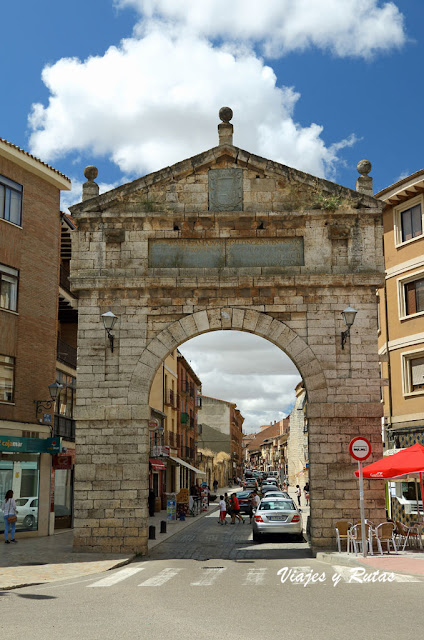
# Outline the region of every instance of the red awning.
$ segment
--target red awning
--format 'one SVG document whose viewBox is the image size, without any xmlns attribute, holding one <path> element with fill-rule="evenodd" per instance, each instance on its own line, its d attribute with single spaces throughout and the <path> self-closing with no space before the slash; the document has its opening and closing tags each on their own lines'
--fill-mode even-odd
<svg viewBox="0 0 424 640">
<path fill-rule="evenodd" d="M 397 478 L 408 475 L 424 473 L 424 446 L 418 443 L 412 446 L 402 450 L 395 454 L 388 456 L 369 465 L 363 467 L 363 478 L 369 478 L 382 479 Z M 355 471 L 355 475 L 358 476 L 358 471 Z"/>
<path fill-rule="evenodd" d="M 158 459 L 149 458 L 149 462 L 153 470 L 165 470 L 166 468 L 166 464 L 164 464 L 164 462 Z"/>
</svg>

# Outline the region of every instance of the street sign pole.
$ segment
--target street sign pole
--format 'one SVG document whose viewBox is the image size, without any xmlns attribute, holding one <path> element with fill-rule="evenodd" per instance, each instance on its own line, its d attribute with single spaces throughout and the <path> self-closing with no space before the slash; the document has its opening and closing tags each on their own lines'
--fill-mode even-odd
<svg viewBox="0 0 424 640">
<path fill-rule="evenodd" d="M 359 490 L 360 504 L 361 532 L 363 558 L 367 557 L 367 538 L 365 530 L 365 518 L 364 495 L 364 486 L 363 477 L 362 462 L 370 456 L 371 452 L 371 444 L 367 439 L 361 436 L 359 436 L 352 439 L 349 444 L 349 453 L 354 459 L 358 461 Z"/>
<path fill-rule="evenodd" d="M 367 551 L 365 525 L 365 520 L 364 497 L 364 488 L 362 466 L 362 461 L 358 460 L 359 482 L 360 506 L 361 528 L 362 542 L 363 558 L 367 557 Z"/>
</svg>

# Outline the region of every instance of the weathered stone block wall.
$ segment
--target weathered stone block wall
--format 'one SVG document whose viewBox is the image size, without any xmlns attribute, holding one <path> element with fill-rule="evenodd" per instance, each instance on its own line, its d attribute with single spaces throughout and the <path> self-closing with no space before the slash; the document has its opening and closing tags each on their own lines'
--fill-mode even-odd
<svg viewBox="0 0 424 640">
<path fill-rule="evenodd" d="M 74 242 L 71 279 L 79 295 L 79 351 L 75 499 L 75 544 L 81 548 L 146 552 L 147 431 L 149 390 L 156 371 L 162 360 L 178 345 L 203 332 L 224 329 L 248 331 L 272 341 L 291 357 L 303 377 L 308 396 L 312 525 L 313 546 L 331 546 L 334 541 L 334 522 L 344 515 L 354 518 L 360 513 L 354 470 L 347 448 L 351 438 L 360 433 L 373 441 L 375 458 L 382 454 L 380 423 L 381 408 L 377 346 L 376 286 L 381 285 L 383 269 L 380 218 L 381 204 L 374 199 L 248 154 L 226 145 L 72 207 L 79 229 Z M 203 242 L 213 239 L 273 240 L 277 238 L 303 238 L 304 260 L 293 257 L 287 265 L 262 266 L 206 268 L 199 263 L 195 268 L 149 268 L 149 241 L 198 240 L 200 253 Z M 241 211 L 209 211 L 209 172 L 216 168 L 243 169 Z M 384 518 L 384 495 L 376 484 L 367 494 L 367 513 L 375 519 Z M 340 332 L 345 329 L 340 312 L 350 304 L 359 312 L 344 350 L 340 346 Z M 110 309 L 120 318 L 116 326 L 114 352 L 110 351 L 100 315 Z"/>
</svg>

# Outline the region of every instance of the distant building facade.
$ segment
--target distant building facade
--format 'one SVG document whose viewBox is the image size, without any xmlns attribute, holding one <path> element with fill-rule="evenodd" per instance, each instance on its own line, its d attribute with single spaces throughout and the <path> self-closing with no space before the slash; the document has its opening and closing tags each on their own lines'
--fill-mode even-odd
<svg viewBox="0 0 424 640">
<path fill-rule="evenodd" d="M 289 434 L 287 446 L 287 456 L 288 460 L 287 473 L 289 484 L 293 486 L 298 484 L 303 488 L 304 484 L 309 481 L 309 459 L 307 418 L 306 417 L 306 394 L 302 381 L 295 388 L 296 394 L 296 398 L 294 406 L 289 416 Z"/>
</svg>

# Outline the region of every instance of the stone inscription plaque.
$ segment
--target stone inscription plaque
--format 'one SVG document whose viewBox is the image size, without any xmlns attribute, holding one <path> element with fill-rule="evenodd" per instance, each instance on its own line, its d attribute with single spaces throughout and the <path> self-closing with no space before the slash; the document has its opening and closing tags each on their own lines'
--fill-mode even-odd
<svg viewBox="0 0 424 640">
<path fill-rule="evenodd" d="M 242 169 L 212 169 L 208 171 L 209 185 L 209 211 L 241 211 L 243 208 L 243 173 Z"/>
<path fill-rule="evenodd" d="M 271 267 L 304 266 L 304 249 L 302 236 L 294 238 L 241 240 L 223 239 L 200 240 L 194 239 L 156 240 L 149 240 L 149 268 L 213 268 Z"/>
</svg>

